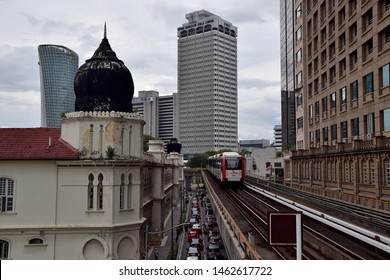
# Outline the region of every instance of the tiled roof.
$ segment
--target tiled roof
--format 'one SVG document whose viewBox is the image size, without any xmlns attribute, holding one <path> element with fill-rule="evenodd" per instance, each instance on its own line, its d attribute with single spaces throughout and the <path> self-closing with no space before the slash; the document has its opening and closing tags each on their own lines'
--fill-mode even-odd
<svg viewBox="0 0 390 280">
<path fill-rule="evenodd" d="M 61 129 L 57 128 L 0 128 L 0 160 L 18 160 L 22 159 L 27 160 L 43 160 L 78 159 L 79 154 L 78 150 L 69 145 L 69 144 L 60 138 L 61 133 Z"/>
</svg>

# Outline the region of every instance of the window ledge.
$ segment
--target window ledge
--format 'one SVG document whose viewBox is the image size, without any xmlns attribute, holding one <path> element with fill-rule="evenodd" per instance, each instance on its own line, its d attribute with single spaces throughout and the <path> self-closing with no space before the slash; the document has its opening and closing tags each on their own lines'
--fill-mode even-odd
<svg viewBox="0 0 390 280">
<path fill-rule="evenodd" d="M 87 210 L 86 212 L 87 214 L 94 213 L 103 213 L 106 211 L 102 210 Z"/>
</svg>

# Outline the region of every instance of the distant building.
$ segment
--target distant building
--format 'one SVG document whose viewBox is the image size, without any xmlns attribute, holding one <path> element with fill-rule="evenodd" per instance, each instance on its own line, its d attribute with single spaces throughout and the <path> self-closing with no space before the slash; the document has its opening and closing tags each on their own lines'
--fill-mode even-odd
<svg viewBox="0 0 390 280">
<path fill-rule="evenodd" d="M 259 140 L 240 140 L 239 143 L 239 147 L 242 148 L 250 148 L 248 147 L 255 148 L 262 148 L 269 147 L 270 145 L 270 141 L 266 139 L 261 139 Z"/>
<path fill-rule="evenodd" d="M 144 133 L 161 140 L 165 143 L 168 143 L 171 139 L 176 137 L 176 128 L 177 120 L 176 121 L 177 112 L 176 114 L 177 94 L 159 96 L 159 92 L 151 90 L 149 91 L 139 91 L 138 97 L 133 97 L 133 108 L 141 115 L 142 115 L 145 122 Z"/>
<path fill-rule="evenodd" d="M 237 28 L 231 23 L 214 14 L 204 10 L 186 14 L 187 22 L 177 29 L 178 45 L 178 96 L 179 104 L 178 125 L 179 129 L 177 137 L 182 144 L 183 154 L 193 154 L 219 150 L 225 148 L 236 150 L 238 146 L 238 112 L 237 97 L 238 93 L 237 86 Z"/>
<path fill-rule="evenodd" d="M 283 180 L 284 168 L 284 157 L 276 157 L 277 149 L 274 147 L 268 147 L 264 148 L 250 148 L 251 153 L 246 158 L 246 169 L 248 175 L 265 179 L 274 179 Z"/>
<path fill-rule="evenodd" d="M 71 112 L 75 110 L 75 100 L 74 83 L 75 75 L 78 69 L 79 58 L 76 52 L 66 47 L 58 45 L 50 45 L 46 44 L 38 46 L 40 78 L 41 102 L 41 126 L 46 127 L 59 128 L 61 124 L 60 123 L 61 113 L 67 112 Z"/>
<path fill-rule="evenodd" d="M 280 125 L 275 125 L 274 130 L 274 147 L 278 150 L 282 150 L 283 146 L 282 137 L 283 137 L 282 126 Z"/>
</svg>

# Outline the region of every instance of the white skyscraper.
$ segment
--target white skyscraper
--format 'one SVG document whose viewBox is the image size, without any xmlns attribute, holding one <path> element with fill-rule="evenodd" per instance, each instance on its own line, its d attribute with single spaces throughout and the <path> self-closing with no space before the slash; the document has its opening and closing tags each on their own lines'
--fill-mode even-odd
<svg viewBox="0 0 390 280">
<path fill-rule="evenodd" d="M 178 98 L 179 102 L 178 111 L 178 138 L 182 145 L 182 153 L 189 154 L 201 153 L 211 150 L 215 151 L 226 148 L 237 149 L 238 144 L 237 125 L 237 28 L 227 21 L 205 10 L 185 14 L 188 21 L 178 28 Z"/>
</svg>

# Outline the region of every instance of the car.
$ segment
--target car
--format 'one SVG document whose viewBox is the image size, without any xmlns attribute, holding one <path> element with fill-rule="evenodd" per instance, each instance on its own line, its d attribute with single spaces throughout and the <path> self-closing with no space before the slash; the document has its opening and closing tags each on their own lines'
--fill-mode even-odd
<svg viewBox="0 0 390 280">
<path fill-rule="evenodd" d="M 205 212 L 206 215 L 214 215 L 214 213 L 213 209 L 206 209 Z"/>
<path fill-rule="evenodd" d="M 197 247 L 201 252 L 203 249 L 203 243 L 202 239 L 198 238 L 192 238 L 190 245 L 192 247 Z"/>
<path fill-rule="evenodd" d="M 220 236 L 219 232 L 214 230 L 210 230 L 209 232 L 208 239 L 210 240 L 211 237 L 220 237 Z"/>
<path fill-rule="evenodd" d="M 207 248 L 207 258 L 210 259 L 214 259 L 220 256 L 221 255 L 221 251 L 219 245 L 211 243 Z"/>
<path fill-rule="evenodd" d="M 192 217 L 192 218 L 189 219 L 189 223 L 192 227 L 192 225 L 198 223 L 198 220 L 197 219 Z"/>
<path fill-rule="evenodd" d="M 200 224 L 198 223 L 192 225 L 192 230 L 197 230 L 199 234 L 202 232 L 202 228 Z"/>
<path fill-rule="evenodd" d="M 189 247 L 188 249 L 187 247 L 187 251 L 186 256 L 187 258 L 192 256 L 193 257 L 197 257 L 199 260 L 201 256 L 199 249 L 198 251 L 198 248 L 194 247 Z"/>
<path fill-rule="evenodd" d="M 210 203 L 206 203 L 205 208 L 208 210 L 214 209 L 212 207 L 212 204 Z"/>
<path fill-rule="evenodd" d="M 209 243 L 212 244 L 218 244 L 221 249 L 223 246 L 223 241 L 221 237 L 219 236 L 211 236 L 209 239 Z"/>
<path fill-rule="evenodd" d="M 191 230 L 190 232 L 189 230 L 188 237 L 188 242 L 191 242 L 192 240 L 192 238 L 199 238 L 199 232 L 196 230 Z"/>
<path fill-rule="evenodd" d="M 208 233 L 215 228 L 215 224 L 213 223 L 206 222 L 205 224 L 204 222 L 203 229 L 204 233 L 208 234 L 206 233 Z"/>
<path fill-rule="evenodd" d="M 213 226 L 217 225 L 217 222 L 215 218 L 207 218 L 205 219 L 206 223 L 207 223 L 211 225 L 215 225 Z"/>
<path fill-rule="evenodd" d="M 199 257 L 197 256 L 188 256 L 187 255 L 186 260 L 199 260 Z"/>
</svg>

